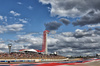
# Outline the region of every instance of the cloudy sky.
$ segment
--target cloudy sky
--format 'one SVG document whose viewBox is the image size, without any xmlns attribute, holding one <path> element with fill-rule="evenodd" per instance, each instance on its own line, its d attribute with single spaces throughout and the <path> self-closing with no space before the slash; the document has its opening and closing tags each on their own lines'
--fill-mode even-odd
<svg viewBox="0 0 100 66">
<path fill-rule="evenodd" d="M 56 51 L 61 55 L 66 56 L 80 56 L 80 55 L 84 56 L 91 55 L 95 55 L 96 53 L 100 53 L 100 0 L 0 0 L 0 52 L 8 52 L 8 48 L 7 44 L 10 43 L 12 43 L 13 44 L 12 49 L 12 51 L 17 51 L 20 49 L 37 49 L 41 50 L 43 36 L 42 35 L 44 30 L 49 30 L 50 32 L 48 36 L 48 49 L 49 53 L 52 53 Z"/>
</svg>

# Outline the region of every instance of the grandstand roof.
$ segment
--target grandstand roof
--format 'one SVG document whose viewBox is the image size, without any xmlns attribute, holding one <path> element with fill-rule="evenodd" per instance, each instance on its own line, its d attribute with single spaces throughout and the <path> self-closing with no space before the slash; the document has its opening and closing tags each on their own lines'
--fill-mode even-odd
<svg viewBox="0 0 100 66">
<path fill-rule="evenodd" d="M 22 49 L 18 51 L 22 52 L 25 51 L 37 52 L 35 49 Z"/>
</svg>

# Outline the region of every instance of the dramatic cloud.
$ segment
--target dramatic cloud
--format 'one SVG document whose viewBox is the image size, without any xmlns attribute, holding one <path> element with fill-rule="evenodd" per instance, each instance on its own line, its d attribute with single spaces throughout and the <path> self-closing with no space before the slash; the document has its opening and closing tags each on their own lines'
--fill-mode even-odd
<svg viewBox="0 0 100 66">
<path fill-rule="evenodd" d="M 77 29 L 74 34 L 74 37 L 79 38 L 86 36 L 92 36 L 92 33 L 94 32 L 90 31 L 89 31 Z"/>
<path fill-rule="evenodd" d="M 100 43 L 99 40 L 100 39 L 99 36 L 93 36 L 92 38 L 91 36 L 84 36 L 85 37 L 75 38 L 74 36 L 73 37 L 68 37 L 64 35 L 64 36 L 62 35 L 57 36 L 59 40 L 57 43 L 56 46 L 59 49 L 55 51 L 57 51 L 60 52 L 61 54 L 65 54 L 65 55 L 74 55 L 74 56 L 80 56 L 80 55 L 86 56 L 87 54 L 84 53 L 91 53 L 92 55 L 95 55 L 95 53 L 93 53 L 93 51 L 96 51 L 96 53 L 98 53 L 98 51 L 96 51 L 96 50 L 99 50 L 100 51 L 99 47 L 100 47 L 99 43 Z M 77 55 L 77 53 L 80 53 Z M 67 32 L 66 32 L 67 33 Z M 95 49 L 95 50 L 94 49 Z"/>
<path fill-rule="evenodd" d="M 99 0 L 93 1 L 95 0 L 38 0 L 44 4 L 50 4 L 51 6 L 51 10 L 50 11 L 52 16 L 56 16 L 57 15 L 63 17 L 61 16 L 67 17 L 65 16 L 70 17 L 74 17 L 81 16 L 85 14 L 90 10 L 94 9 L 95 10 L 100 10 L 99 4 L 100 6 L 100 1 Z M 91 5 L 91 3 L 92 3 L 92 4 Z"/>
<path fill-rule="evenodd" d="M 75 56 L 80 56 L 80 55 L 84 56 L 91 55 L 95 55 L 95 53 L 99 53 L 100 51 L 100 31 L 96 30 L 82 30 L 78 29 L 74 32 L 64 32 L 57 34 L 50 34 L 47 39 L 48 49 L 49 53 L 52 53 L 56 51 L 61 55 L 66 56 L 70 56 L 68 55 Z M 41 50 L 42 46 L 43 35 L 42 37 L 42 35 L 34 36 L 37 35 L 32 33 L 30 34 L 22 35 L 18 35 L 18 40 L 16 40 L 14 41 L 17 47 L 20 47 L 20 48 L 13 49 L 15 50 L 13 51 L 16 51 L 20 49 L 21 48 L 35 49 L 37 49 Z M 20 43 L 20 46 L 19 45 Z"/>
<path fill-rule="evenodd" d="M 15 16 L 19 16 L 22 15 L 14 11 L 10 11 L 11 14 Z"/>
<path fill-rule="evenodd" d="M 20 31 L 24 29 L 22 27 L 25 25 L 21 24 L 11 24 L 13 25 L 9 25 L 3 26 L 5 25 L 0 25 L 0 33 L 2 33 L 12 31 Z"/>
<path fill-rule="evenodd" d="M 99 25 L 94 25 L 92 24 L 96 24 L 100 23 L 100 6 L 99 8 L 100 3 L 99 5 L 100 1 L 99 0 L 93 1 L 95 0 L 39 0 L 39 2 L 42 2 L 44 4 L 50 4 L 51 5 L 50 12 L 52 16 L 67 17 L 72 17 L 70 18 L 76 17 L 74 18 L 79 17 L 79 19 L 78 19 L 74 22 L 73 23 L 74 26 L 79 26 L 77 25 L 82 26 L 88 25 L 86 26 L 91 27 L 97 26 Z M 62 22 L 67 23 L 65 21 Z M 68 23 L 68 20 L 67 21 Z"/>
<path fill-rule="evenodd" d="M 78 18 L 76 22 L 73 22 L 74 27 L 75 26 L 80 25 L 80 26 L 89 25 L 96 24 L 100 23 L 100 11 L 99 10 L 95 11 L 96 10 L 92 10 L 90 11 L 85 15 L 81 18 L 79 20 Z"/>
<path fill-rule="evenodd" d="M 62 22 L 66 25 L 67 25 L 71 22 L 70 21 L 64 18 L 61 18 L 60 21 Z"/>
<path fill-rule="evenodd" d="M 56 30 L 63 24 L 56 22 L 50 22 L 45 24 L 44 24 L 46 28 L 46 30 Z"/>
</svg>

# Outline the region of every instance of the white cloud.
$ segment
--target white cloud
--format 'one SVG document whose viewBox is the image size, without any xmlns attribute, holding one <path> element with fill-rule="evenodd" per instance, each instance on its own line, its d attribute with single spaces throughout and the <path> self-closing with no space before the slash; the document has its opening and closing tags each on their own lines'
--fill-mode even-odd
<svg viewBox="0 0 100 66">
<path fill-rule="evenodd" d="M 22 23 L 26 23 L 28 22 L 24 19 L 19 19 L 19 21 L 21 21 Z"/>
<path fill-rule="evenodd" d="M 2 23 L 7 22 L 7 16 L 4 16 L 0 15 L 0 20 L 2 20 Z"/>
<path fill-rule="evenodd" d="M 14 11 L 10 11 L 11 14 L 15 16 L 20 16 L 21 14 Z"/>
<path fill-rule="evenodd" d="M 6 23 L 7 21 L 7 16 L 4 16 L 4 19 Z"/>
<path fill-rule="evenodd" d="M 76 29 L 75 32 L 82 32 L 84 31 L 80 29 Z"/>
<path fill-rule="evenodd" d="M 21 24 L 11 24 L 13 25 L 8 25 L 6 26 L 8 30 L 13 31 L 19 31 L 24 29 L 22 27 L 25 25 Z"/>
<path fill-rule="evenodd" d="M 44 4 L 49 4 L 50 2 L 50 0 L 38 0 Z"/>
<path fill-rule="evenodd" d="M 2 33 L 10 31 L 20 31 L 24 29 L 21 27 L 25 26 L 22 24 L 11 24 L 13 25 L 9 25 L 3 26 L 5 25 L 0 25 L 0 33 Z"/>
<path fill-rule="evenodd" d="M 32 10 L 34 8 L 32 6 L 28 6 L 28 9 Z"/>
<path fill-rule="evenodd" d="M 3 39 L 1 38 L 0 38 L 1 41 Z"/>
<path fill-rule="evenodd" d="M 3 33 L 7 31 L 8 30 L 4 27 L 6 26 L 0 26 L 0 33 Z"/>
<path fill-rule="evenodd" d="M 67 48 L 58 49 L 57 51 L 65 52 L 68 51 L 73 51 L 73 49 L 69 47 Z"/>
<path fill-rule="evenodd" d="M 86 25 L 89 27 L 100 27 L 100 24 L 95 24 L 97 25 Z"/>
<path fill-rule="evenodd" d="M 12 48 L 14 50 L 20 49 L 24 49 L 24 45 L 20 44 L 22 45 L 17 44 L 15 45 L 13 45 Z"/>
<path fill-rule="evenodd" d="M 21 5 L 22 3 L 21 2 L 17 2 L 17 4 Z"/>
<path fill-rule="evenodd" d="M 30 43 L 34 45 L 38 45 L 42 44 L 42 38 L 40 37 L 35 37 L 31 35 L 33 34 L 29 34 L 25 35 L 18 35 L 18 40 L 15 42 L 20 43 Z"/>
<path fill-rule="evenodd" d="M 64 35 L 68 37 L 69 35 L 69 37 L 73 36 L 73 33 L 71 32 L 63 32 L 62 35 Z"/>
<path fill-rule="evenodd" d="M 4 41 L 1 37 L 0 39 L 0 44 L 3 43 L 4 43 Z"/>
<path fill-rule="evenodd" d="M 3 20 L 3 16 L 0 15 L 0 20 Z"/>
<path fill-rule="evenodd" d="M 6 44 L 2 43 L 0 43 L 0 52 L 9 52 L 7 51 L 8 47 Z"/>
<path fill-rule="evenodd" d="M 52 34 L 56 34 L 56 31 L 55 30 L 51 30 L 50 33 Z"/>
<path fill-rule="evenodd" d="M 1 53 L 5 51 L 0 50 L 0 54 Z"/>
<path fill-rule="evenodd" d="M 1 45 L 0 43 L 0 48 L 8 48 L 8 46 L 7 45 L 2 43 Z"/>
</svg>

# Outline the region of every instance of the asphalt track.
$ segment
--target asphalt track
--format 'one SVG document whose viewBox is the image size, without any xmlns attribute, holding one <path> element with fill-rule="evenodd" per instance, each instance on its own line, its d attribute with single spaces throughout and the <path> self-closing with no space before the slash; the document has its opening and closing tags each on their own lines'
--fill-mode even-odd
<svg viewBox="0 0 100 66">
<path fill-rule="evenodd" d="M 0 64 L 0 66 L 100 66 L 100 59 L 91 59 L 87 60 L 74 61 L 60 62 L 53 62 L 39 63 L 28 63 L 20 64 L 22 63 L 18 64 Z"/>
</svg>

